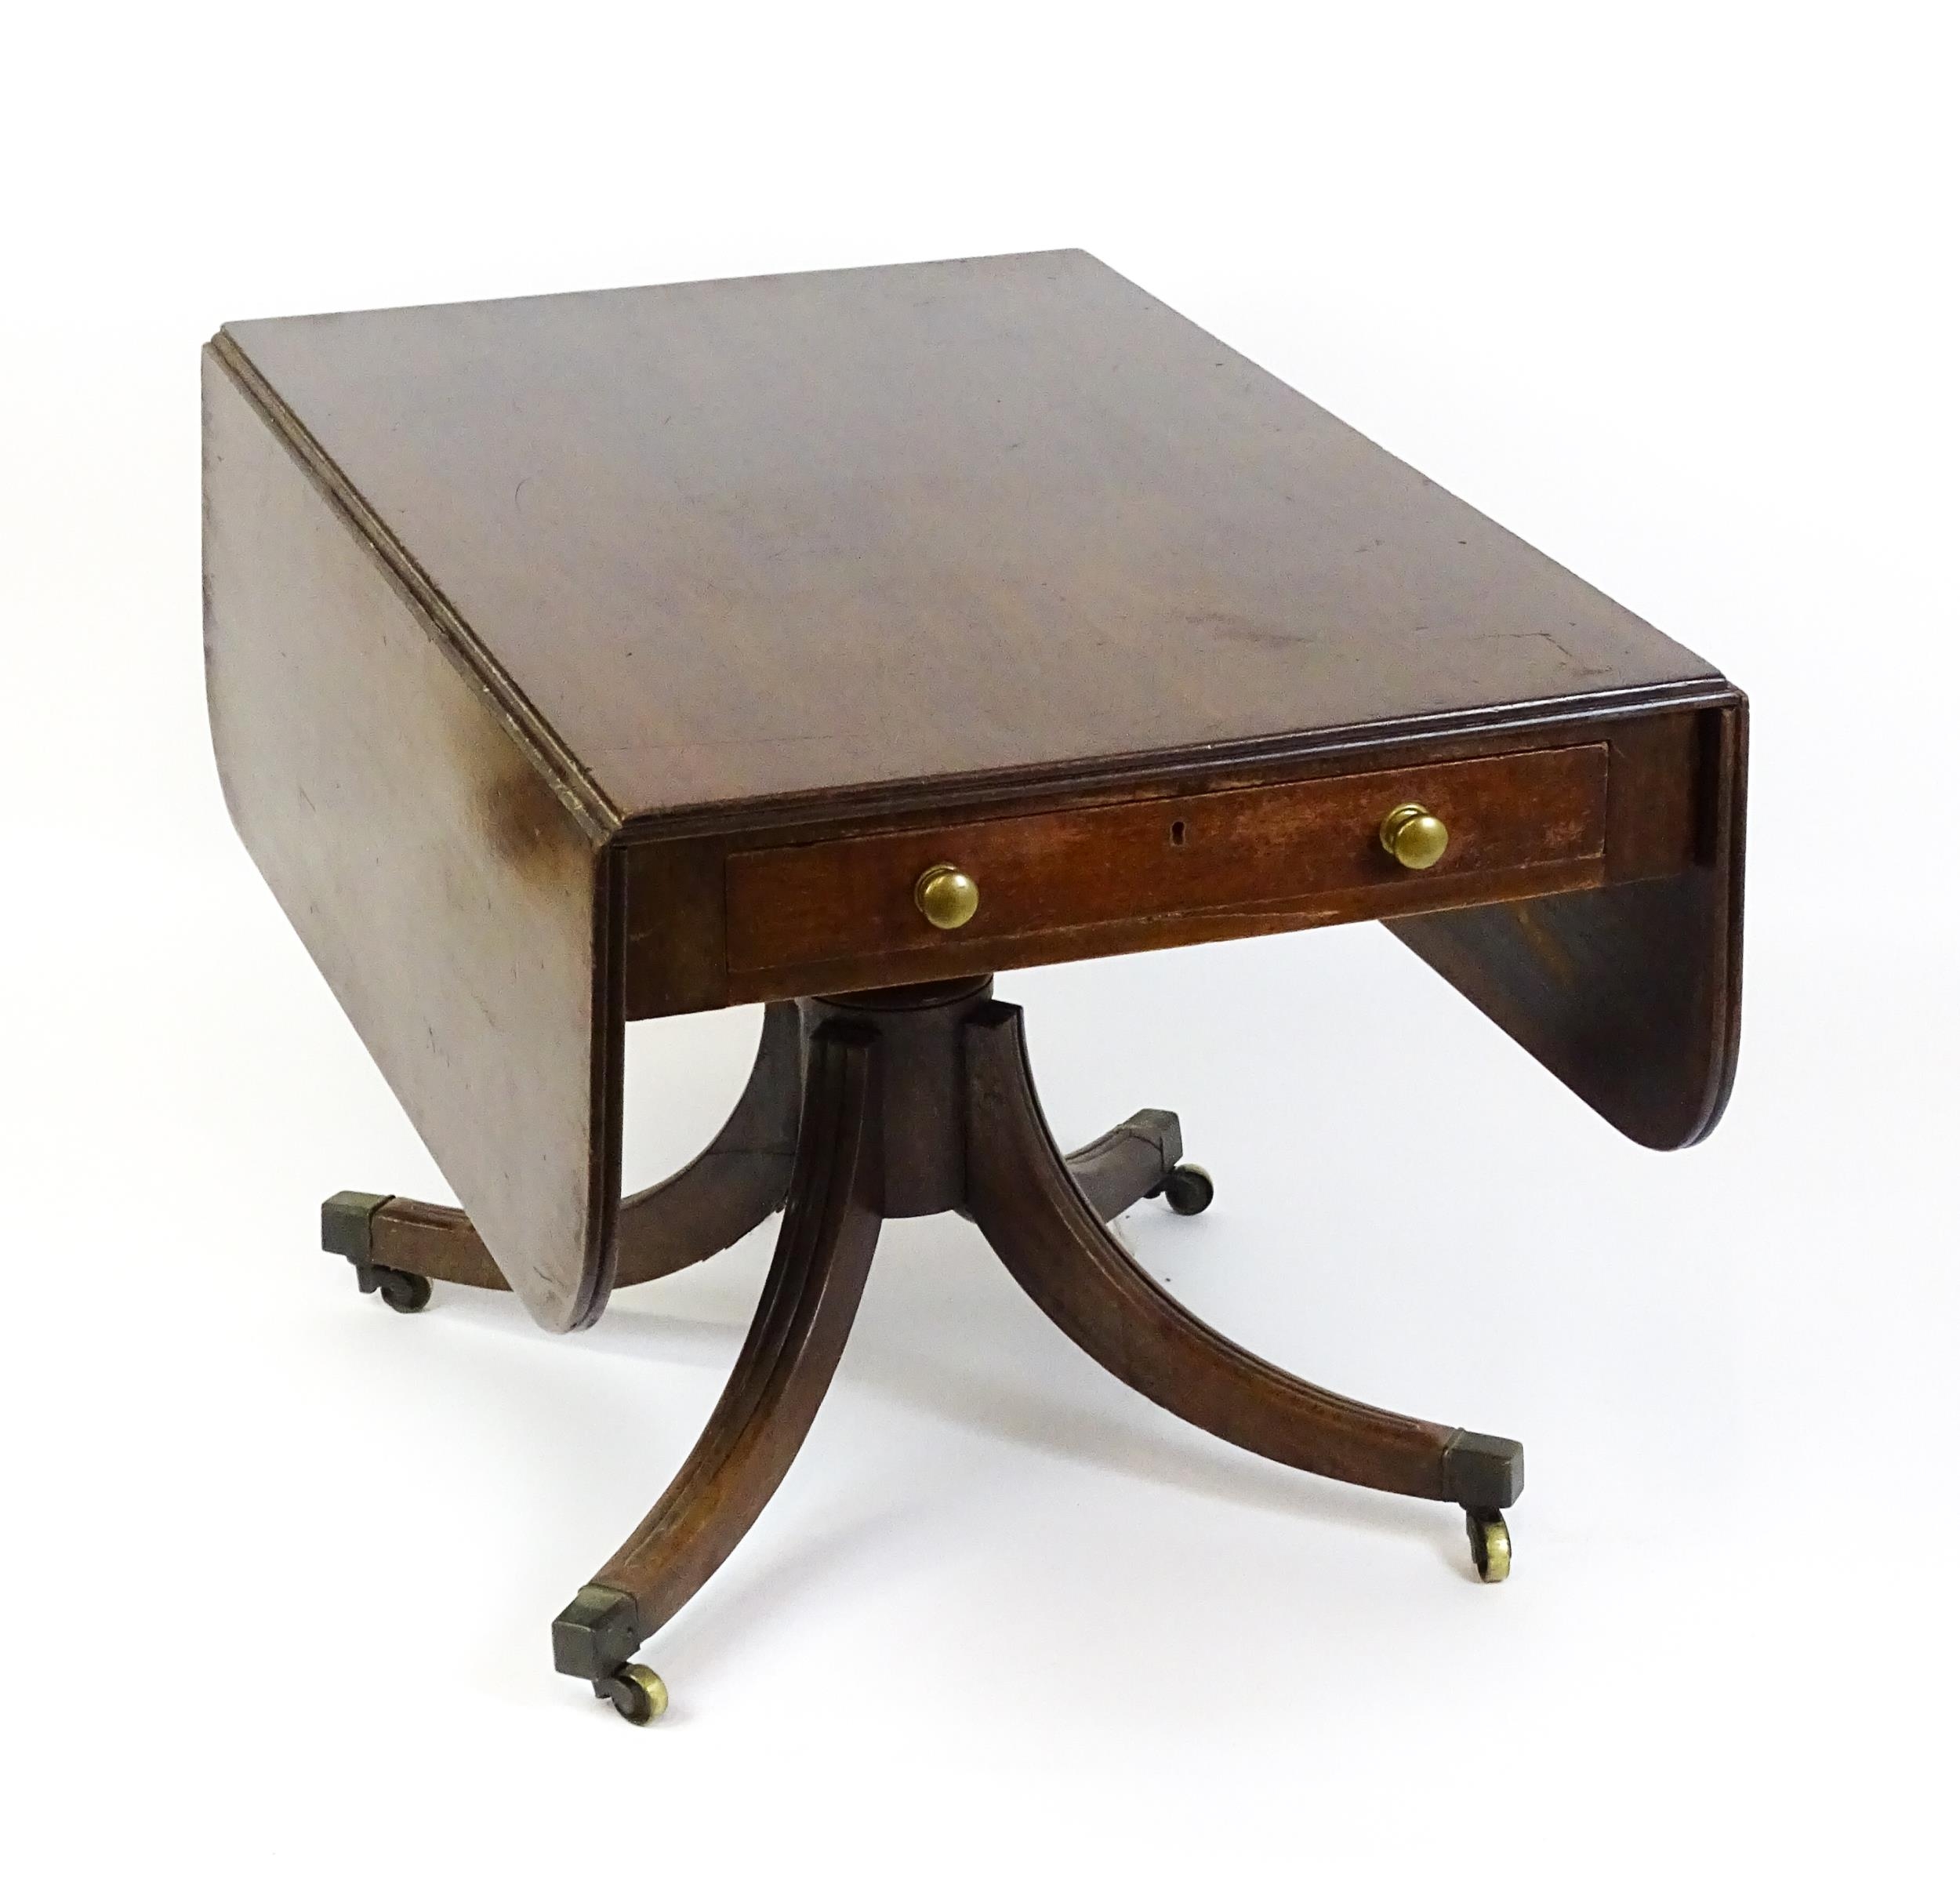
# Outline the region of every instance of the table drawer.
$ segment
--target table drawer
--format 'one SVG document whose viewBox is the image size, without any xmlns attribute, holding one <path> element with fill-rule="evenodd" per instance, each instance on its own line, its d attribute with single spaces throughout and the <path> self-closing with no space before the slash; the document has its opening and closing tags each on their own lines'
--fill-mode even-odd
<svg viewBox="0 0 1960 1903">
<path fill-rule="evenodd" d="M 1382 888 L 1399 910 L 1425 881 L 1436 886 L 1439 902 L 1461 902 L 1465 874 L 1494 874 L 1599 859 L 1604 852 L 1607 748 L 1602 743 L 1183 797 L 1160 797 L 730 855 L 727 866 L 728 964 L 731 973 L 800 969 L 940 946 L 950 939 L 978 943 L 1127 921 L 1181 917 Z M 1410 801 L 1426 807 L 1447 826 L 1449 845 L 1433 868 L 1412 872 L 1391 858 L 1379 835 L 1385 816 Z M 940 864 L 958 868 L 977 884 L 979 903 L 969 922 L 950 932 L 927 922 L 915 896 L 922 873 Z"/>
</svg>

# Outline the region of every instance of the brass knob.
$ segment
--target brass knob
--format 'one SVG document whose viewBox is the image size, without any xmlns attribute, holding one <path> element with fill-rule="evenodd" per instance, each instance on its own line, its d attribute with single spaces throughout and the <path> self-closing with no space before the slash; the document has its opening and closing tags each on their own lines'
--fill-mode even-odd
<svg viewBox="0 0 1960 1903">
<path fill-rule="evenodd" d="M 930 867 L 920 875 L 915 887 L 915 901 L 920 910 L 931 924 L 942 931 L 953 931 L 966 925 L 976 914 L 979 902 L 979 889 L 971 877 L 949 864 L 941 863 Z"/>
<path fill-rule="evenodd" d="M 1449 833 L 1443 822 L 1421 804 L 1409 802 L 1396 808 L 1382 820 L 1378 833 L 1383 848 L 1403 866 L 1411 870 L 1423 870 L 1432 866 L 1441 859 L 1449 845 Z"/>
</svg>

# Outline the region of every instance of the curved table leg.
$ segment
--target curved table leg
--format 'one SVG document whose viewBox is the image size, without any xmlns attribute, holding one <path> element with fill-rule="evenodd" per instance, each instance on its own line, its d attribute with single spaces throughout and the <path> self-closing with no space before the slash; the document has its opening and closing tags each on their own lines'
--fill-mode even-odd
<svg viewBox="0 0 1960 1903">
<path fill-rule="evenodd" d="M 1420 1421 L 1361 1404 L 1304 1382 L 1231 1342 L 1189 1313 L 1146 1274 L 1105 1228 L 1097 1208 L 1072 1176 L 1046 1125 L 1029 1070 L 1021 1011 L 996 1001 L 977 1009 L 965 1024 L 968 1211 L 1022 1287 L 1067 1335 L 1118 1378 L 1185 1419 L 1244 1447 L 1294 1467 L 1378 1490 L 1461 1503 L 1476 1518 L 1511 1504 L 1523 1487 L 1523 1448 L 1516 1443 Z"/>
<path fill-rule="evenodd" d="M 662 1182 L 624 1199 L 619 1208 L 615 1287 L 630 1286 L 671 1273 L 730 1247 L 782 1205 L 791 1175 L 800 1099 L 800 1037 L 794 1004 L 768 1005 L 756 1060 L 741 1096 L 724 1127 L 698 1157 Z M 363 1291 L 379 1291 L 392 1306 L 411 1310 L 425 1305 L 432 1280 L 499 1290 L 509 1286 L 463 1210 L 406 1199 L 342 1192 L 322 1207 L 322 1247 L 354 1261 Z"/>
<path fill-rule="evenodd" d="M 642 1723 L 664 1705 L 664 1689 L 647 1669 L 626 1665 L 632 1653 L 685 1603 L 728 1556 L 780 1484 L 827 1389 L 856 1312 L 879 1233 L 882 1149 L 875 1033 L 847 1022 L 824 1025 L 811 1037 L 793 1181 L 772 1268 L 744 1347 L 706 1427 L 674 1481 L 632 1536 L 554 1624 L 554 1654 L 559 1671 L 587 1679 L 625 1715 Z"/>
<path fill-rule="evenodd" d="M 1144 1109 L 1091 1143 L 1068 1154 L 1065 1160 L 1076 1182 L 1103 1221 L 1109 1222 L 1140 1200 L 1168 1192 L 1172 1207 L 1180 1213 L 1195 1214 L 1209 1202 L 1209 1178 L 1195 1166 L 1182 1164 L 1181 1128 L 1174 1112 Z"/>
<path fill-rule="evenodd" d="M 624 1199 L 620 1210 L 616 1287 L 632 1286 L 688 1267 L 731 1246 L 782 1207 L 789 1192 L 801 1101 L 801 1040 L 797 1008 L 793 1002 L 768 1004 L 754 1065 L 740 1099 L 724 1126 L 699 1157 L 662 1182 Z"/>
</svg>

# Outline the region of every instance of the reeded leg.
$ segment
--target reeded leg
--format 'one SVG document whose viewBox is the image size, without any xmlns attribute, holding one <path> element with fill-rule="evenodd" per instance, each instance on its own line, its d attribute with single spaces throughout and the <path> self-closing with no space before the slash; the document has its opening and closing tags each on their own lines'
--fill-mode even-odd
<svg viewBox="0 0 1960 1903">
<path fill-rule="evenodd" d="M 558 1670 L 588 1680 L 626 1716 L 643 1723 L 664 1704 L 664 1689 L 646 1669 L 626 1665 L 633 1652 L 687 1602 L 735 1547 L 783 1478 L 826 1391 L 858 1307 L 880 1228 L 879 1190 L 883 1168 L 877 1034 L 855 1024 L 822 1025 L 811 1037 L 793 1183 L 773 1265 L 750 1331 L 720 1402 L 677 1477 L 633 1535 L 554 1624 L 554 1654 Z"/>
<path fill-rule="evenodd" d="M 1028 1066 L 1020 1010 L 990 1002 L 970 1015 L 965 1026 L 968 1211 L 1023 1288 L 1066 1335 L 1117 1378 L 1181 1417 L 1251 1451 L 1294 1467 L 1378 1490 L 1456 1502 L 1482 1512 L 1509 1505 L 1523 1486 L 1523 1450 L 1517 1443 L 1429 1423 L 1359 1404 L 1302 1382 L 1233 1344 L 1193 1316 L 1147 1275 L 1105 1228 L 1098 1208 L 1071 1174 L 1046 1126 Z"/>
<path fill-rule="evenodd" d="M 800 1088 L 800 1042 L 797 1008 L 792 1003 L 768 1005 L 755 1064 L 739 1100 L 721 1130 L 699 1157 L 665 1181 L 625 1199 L 620 1206 L 616 1287 L 651 1280 L 692 1265 L 731 1246 L 783 1205 L 795 1150 Z M 390 1305 L 408 1312 L 426 1304 L 430 1280 L 502 1290 L 508 1286 L 463 1211 L 405 1199 L 344 1192 L 328 1200 L 322 1211 L 322 1247 L 354 1261 L 364 1291 L 379 1291 Z"/>
</svg>

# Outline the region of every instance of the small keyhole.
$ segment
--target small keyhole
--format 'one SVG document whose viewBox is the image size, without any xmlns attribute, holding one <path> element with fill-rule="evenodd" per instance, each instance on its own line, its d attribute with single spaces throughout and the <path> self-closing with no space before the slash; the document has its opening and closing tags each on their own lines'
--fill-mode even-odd
<svg viewBox="0 0 1960 1903">
<path fill-rule="evenodd" d="M 1173 822 L 1171 829 L 1171 841 L 1174 846 L 1182 846 L 1185 842 L 1186 826 L 1185 822 L 1181 819 Z"/>
</svg>

